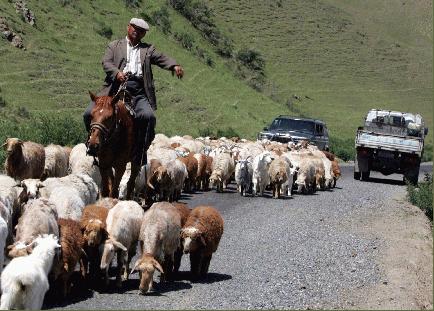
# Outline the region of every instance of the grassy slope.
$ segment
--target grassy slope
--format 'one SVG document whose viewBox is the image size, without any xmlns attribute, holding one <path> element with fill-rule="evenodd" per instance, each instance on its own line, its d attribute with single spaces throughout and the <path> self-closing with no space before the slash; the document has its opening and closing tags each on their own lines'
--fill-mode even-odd
<svg viewBox="0 0 434 311">
<path fill-rule="evenodd" d="M 321 118 L 327 122 L 332 136 L 352 139 L 356 128 L 360 124 L 369 108 L 383 108 L 421 113 L 430 128 L 428 142 L 432 144 L 433 131 L 432 30 L 432 2 L 427 0 L 404 1 L 376 0 L 363 1 L 343 0 L 270 1 L 250 0 L 228 0 L 224 1 L 207 1 L 214 10 L 219 26 L 233 39 L 237 47 L 251 47 L 261 52 L 267 62 L 266 71 L 268 83 L 266 93 L 282 103 L 291 100 L 294 113 Z M 295 94 L 302 100 L 290 99 Z"/>
<path fill-rule="evenodd" d="M 5 1 L 0 2 L 0 15 L 5 17 L 12 28 L 23 35 L 26 51 L 14 48 L 5 40 L 0 40 L 0 94 L 7 102 L 7 107 L 11 110 L 15 107 L 25 107 L 31 111 L 57 112 L 79 118 L 89 101 L 86 90 L 98 90 L 104 77 L 100 64 L 101 57 L 109 40 L 95 33 L 100 22 L 112 28 L 114 33 L 113 39 L 124 36 L 129 18 L 145 10 L 148 14 L 163 5 L 165 1 L 144 2 L 143 8 L 131 10 L 125 8 L 124 1 L 74 1 L 63 8 L 56 0 L 28 1 L 28 7 L 35 12 L 37 27 L 33 28 L 23 22 L 15 12 L 12 4 Z M 199 129 L 211 128 L 211 130 L 232 128 L 241 135 L 253 137 L 257 131 L 274 116 L 285 110 L 284 106 L 275 103 L 268 98 L 254 91 L 236 79 L 214 53 L 212 57 L 216 64 L 211 69 L 190 52 L 185 50 L 173 39 L 164 35 L 154 27 L 145 39 L 155 44 L 158 49 L 175 58 L 184 66 L 186 74 L 183 80 L 174 79 L 168 71 L 154 69 L 159 105 L 158 114 L 158 130 L 171 134 L 199 134 Z M 185 19 L 170 11 L 174 31 L 191 33 L 196 39 L 196 43 L 211 53 L 212 49 L 189 24 Z"/>
</svg>

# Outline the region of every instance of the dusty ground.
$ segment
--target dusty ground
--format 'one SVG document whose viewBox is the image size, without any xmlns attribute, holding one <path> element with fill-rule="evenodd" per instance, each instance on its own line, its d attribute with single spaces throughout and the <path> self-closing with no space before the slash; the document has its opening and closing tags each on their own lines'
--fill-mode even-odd
<svg viewBox="0 0 434 311">
<path fill-rule="evenodd" d="M 357 292 L 347 293 L 352 303 L 346 306 L 351 309 L 399 309 L 408 310 L 433 308 L 433 247 L 432 226 L 430 222 L 420 209 L 410 204 L 400 195 L 392 200 L 390 208 L 394 209 L 393 213 L 380 212 L 360 226 L 360 230 L 368 234 L 374 234 L 384 241 L 384 247 L 379 251 L 378 264 L 380 268 L 384 272 L 385 278 L 379 285 L 367 288 L 361 288 Z"/>
</svg>

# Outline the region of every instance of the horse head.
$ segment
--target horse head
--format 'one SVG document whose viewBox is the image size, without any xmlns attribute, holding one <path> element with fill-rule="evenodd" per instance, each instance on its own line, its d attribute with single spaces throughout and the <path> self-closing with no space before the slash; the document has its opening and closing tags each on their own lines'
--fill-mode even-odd
<svg viewBox="0 0 434 311">
<path fill-rule="evenodd" d="M 92 156 L 96 156 L 98 153 L 101 147 L 107 140 L 110 136 L 116 124 L 116 102 L 118 101 L 113 100 L 113 97 L 107 96 L 95 96 L 93 93 L 89 92 L 91 99 L 96 103 L 91 113 L 92 118 L 91 123 L 91 127 L 87 144 L 88 148 L 87 153 Z"/>
</svg>

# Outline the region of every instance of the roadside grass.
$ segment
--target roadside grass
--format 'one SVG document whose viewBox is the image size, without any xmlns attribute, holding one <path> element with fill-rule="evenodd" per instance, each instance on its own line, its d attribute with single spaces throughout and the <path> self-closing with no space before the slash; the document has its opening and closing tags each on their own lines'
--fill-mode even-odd
<svg viewBox="0 0 434 311">
<path fill-rule="evenodd" d="M 417 187 L 407 183 L 407 192 L 408 190 L 407 196 L 409 201 L 423 210 L 428 218 L 432 221 L 433 219 L 433 194 L 432 190 L 433 190 L 432 184 L 433 182 L 433 178 L 432 174 L 425 174 L 423 182 L 418 183 Z"/>
</svg>

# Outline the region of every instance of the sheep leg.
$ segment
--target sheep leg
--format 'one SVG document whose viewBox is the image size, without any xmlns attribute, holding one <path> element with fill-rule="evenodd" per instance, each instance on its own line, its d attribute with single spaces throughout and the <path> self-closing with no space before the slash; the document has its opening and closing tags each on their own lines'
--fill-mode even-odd
<svg viewBox="0 0 434 311">
<path fill-rule="evenodd" d="M 174 255 L 174 268 L 173 272 L 176 273 L 178 273 L 181 263 L 181 259 L 183 254 L 183 250 L 180 246 L 176 251 Z"/>
<path fill-rule="evenodd" d="M 201 266 L 200 271 L 201 276 L 205 276 L 208 272 L 212 255 L 207 255 L 209 256 L 204 256 L 201 262 Z"/>
<path fill-rule="evenodd" d="M 122 272 L 124 265 L 124 260 L 123 255 L 121 251 L 118 251 L 117 254 L 117 259 L 116 278 L 116 285 L 119 289 L 122 285 L 122 280 L 121 276 L 123 271 Z"/>
<path fill-rule="evenodd" d="M 198 278 L 200 273 L 201 257 L 202 257 L 200 253 L 198 252 L 193 252 L 191 253 L 190 254 L 190 261 L 191 275 L 193 280 Z"/>
<path fill-rule="evenodd" d="M 112 198 L 118 198 L 119 194 L 119 185 L 123 175 L 126 169 L 126 164 L 124 165 L 120 165 L 115 168 L 115 174 L 113 179 L 113 183 L 110 196 Z M 133 176 L 133 172 L 131 169 L 131 173 L 129 181 L 130 181 Z M 128 187 L 127 190 L 127 195 L 126 199 L 128 200 L 130 199 L 128 196 Z M 135 178 L 134 176 L 134 180 L 135 182 Z"/>
</svg>

